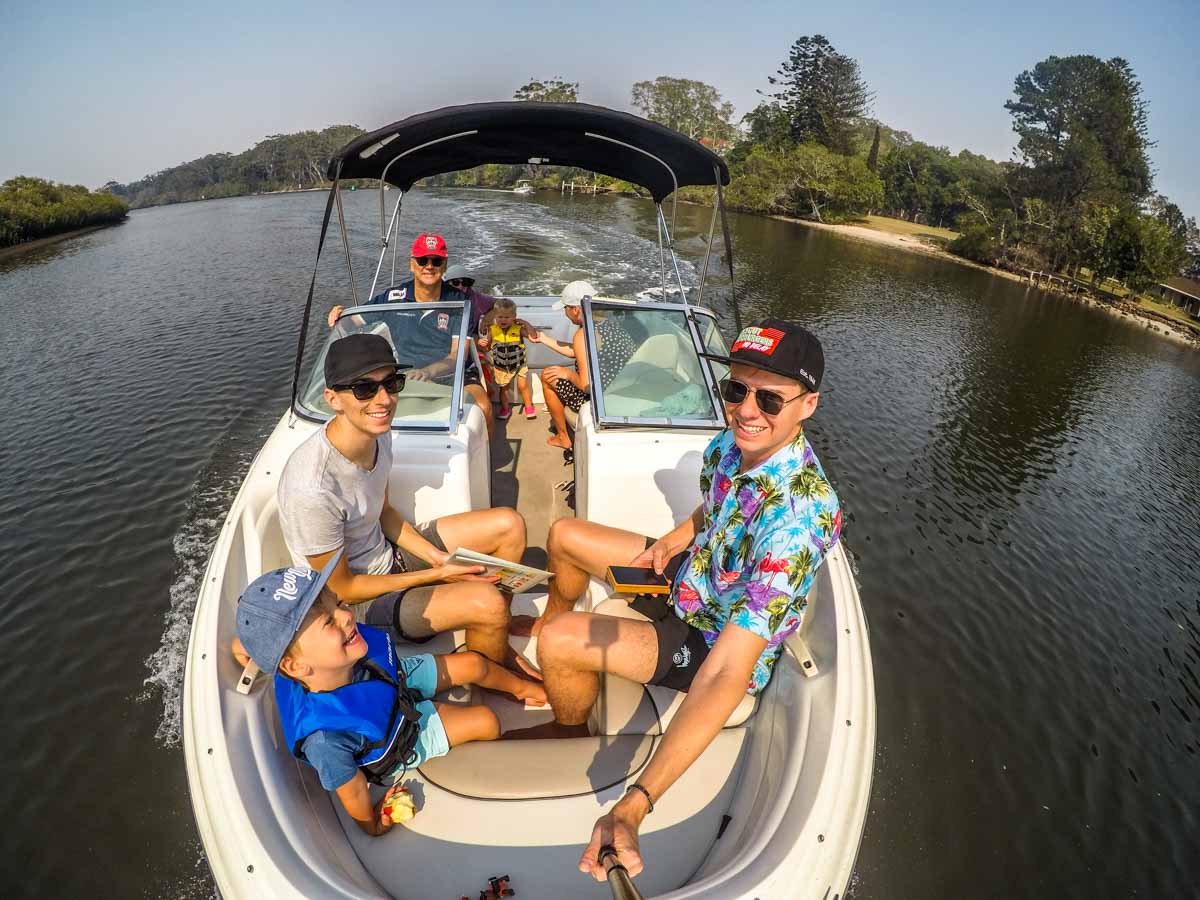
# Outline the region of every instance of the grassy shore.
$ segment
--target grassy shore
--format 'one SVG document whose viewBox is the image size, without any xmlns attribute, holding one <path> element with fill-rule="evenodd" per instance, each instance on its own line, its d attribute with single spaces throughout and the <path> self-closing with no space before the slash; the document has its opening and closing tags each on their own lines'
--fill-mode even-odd
<svg viewBox="0 0 1200 900">
<path fill-rule="evenodd" d="M 961 265 L 986 271 L 995 276 L 1021 282 L 1027 281 L 1019 274 L 973 262 L 948 252 L 945 248 L 958 234 L 952 230 L 914 224 L 903 220 L 871 215 L 848 224 L 827 224 L 781 216 L 772 217 L 869 243 L 882 244 L 906 251 L 939 258 Z M 1100 309 L 1174 340 L 1200 349 L 1200 325 L 1179 310 L 1144 297 L 1130 297 L 1127 290 L 1118 283 L 1110 281 L 1102 285 L 1091 285 L 1093 291 L 1106 299 L 1099 300 L 1084 293 L 1063 292 L 1062 296 Z"/>
</svg>

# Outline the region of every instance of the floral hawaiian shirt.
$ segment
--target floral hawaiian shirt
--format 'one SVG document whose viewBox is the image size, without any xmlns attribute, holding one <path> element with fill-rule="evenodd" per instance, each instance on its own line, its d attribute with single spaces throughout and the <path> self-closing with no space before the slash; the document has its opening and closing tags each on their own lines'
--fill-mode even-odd
<svg viewBox="0 0 1200 900">
<path fill-rule="evenodd" d="M 719 433 L 706 448 L 700 481 L 704 502 L 704 527 L 693 542 L 678 573 L 672 594 L 676 615 L 702 632 L 711 647 L 724 626 L 731 622 L 769 641 L 754 669 L 747 693 L 758 694 L 767 684 L 784 640 L 799 628 L 807 607 L 806 598 L 820 564 L 839 537 L 842 520 L 839 502 L 802 430 L 796 438 L 750 472 L 740 472 L 742 457 L 730 430 Z"/>
</svg>

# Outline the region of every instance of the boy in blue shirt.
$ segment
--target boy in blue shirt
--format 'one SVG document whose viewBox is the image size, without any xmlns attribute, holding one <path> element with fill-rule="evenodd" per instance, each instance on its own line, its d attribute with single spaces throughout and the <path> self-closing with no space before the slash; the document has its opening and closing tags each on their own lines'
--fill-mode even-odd
<svg viewBox="0 0 1200 900">
<path fill-rule="evenodd" d="M 340 557 L 336 554 L 320 573 L 298 566 L 270 571 L 252 582 L 239 599 L 236 633 L 246 654 L 266 673 L 275 675 L 275 690 L 285 741 L 295 755 L 316 768 L 324 789 L 336 792 L 347 812 L 368 835 L 383 835 L 393 824 L 382 809 L 401 789 L 396 783 L 407 771 L 465 741 L 498 739 L 500 732 L 497 716 L 486 706 L 461 706 L 431 702 L 436 693 L 454 686 L 473 684 L 544 704 L 545 690 L 472 651 L 434 656 L 429 654 L 398 658 L 387 631 L 356 624 L 352 614 L 325 585 Z M 378 804 L 371 804 L 369 782 L 392 785 Z"/>
</svg>

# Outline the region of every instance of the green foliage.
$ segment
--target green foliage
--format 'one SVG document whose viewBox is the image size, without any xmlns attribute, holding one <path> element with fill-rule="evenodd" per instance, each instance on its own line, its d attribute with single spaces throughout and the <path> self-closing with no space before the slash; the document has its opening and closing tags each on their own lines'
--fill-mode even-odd
<svg viewBox="0 0 1200 900">
<path fill-rule="evenodd" d="M 717 149 L 725 146 L 735 137 L 736 131 L 730 121 L 734 111 L 732 103 L 724 100 L 717 89 L 700 81 L 659 75 L 654 81 L 640 81 L 632 86 L 631 98 L 633 106 L 641 110 L 646 117 Z"/>
<path fill-rule="evenodd" d="M 947 249 L 952 253 L 974 261 L 990 265 L 996 265 L 1004 249 L 992 228 L 980 221 L 976 221 L 963 228 L 959 236 L 949 244 Z"/>
<path fill-rule="evenodd" d="M 556 102 L 560 103 L 577 102 L 580 86 L 579 82 L 567 82 L 558 76 L 544 81 L 532 79 L 514 92 L 514 99 L 519 101 Z"/>
<path fill-rule="evenodd" d="M 88 226 L 113 223 L 126 217 L 128 206 L 111 193 L 104 191 L 91 192 L 85 187 L 58 184 L 38 178 L 19 176 L 0 184 L 0 248 Z"/>
<path fill-rule="evenodd" d="M 1019 135 L 1018 147 L 1030 168 L 1034 192 L 1054 204 L 1060 213 L 1074 204 L 1089 200 L 1141 202 L 1151 191 L 1152 177 L 1147 154 L 1147 109 L 1139 84 L 1127 62 L 1119 57 L 1105 61 L 1091 55 L 1064 57 L 1051 56 L 1016 77 L 1014 87 L 1016 98 L 1004 104 L 1014 118 L 1013 130 Z"/>
<path fill-rule="evenodd" d="M 934 147 L 917 141 L 905 146 L 897 146 L 879 163 L 878 172 L 884 184 L 885 196 L 883 206 L 891 215 L 914 222 L 946 227 L 956 227 L 960 217 L 971 211 L 989 220 L 995 205 L 1003 201 L 1004 166 L 965 150 L 953 157 L 945 147 Z"/>
<path fill-rule="evenodd" d="M 354 125 L 339 125 L 318 131 L 306 131 L 288 135 L 271 135 L 241 154 L 218 153 L 206 156 L 159 172 L 127 185 L 112 185 L 111 190 L 128 201 L 135 208 L 207 198 L 234 196 L 254 193 L 323 187 L 329 184 L 325 179 L 329 159 L 347 143 L 364 132 Z"/>
<path fill-rule="evenodd" d="M 787 214 L 810 217 L 818 221 L 842 219 L 881 204 L 883 196 L 883 186 L 877 175 L 869 170 L 863 158 L 841 156 L 818 144 L 808 142 L 781 154 L 764 148 L 754 148 L 739 167 L 727 194 L 730 207 L 750 211 Z"/>
<path fill-rule="evenodd" d="M 769 82 L 781 90 L 769 96 L 786 112 L 790 122 L 790 135 L 796 143 L 815 142 L 837 153 L 848 154 L 854 151 L 854 130 L 857 122 L 865 116 L 873 98 L 861 76 L 858 64 L 855 60 L 839 52 L 820 34 L 796 39 L 787 58 Z"/>
</svg>

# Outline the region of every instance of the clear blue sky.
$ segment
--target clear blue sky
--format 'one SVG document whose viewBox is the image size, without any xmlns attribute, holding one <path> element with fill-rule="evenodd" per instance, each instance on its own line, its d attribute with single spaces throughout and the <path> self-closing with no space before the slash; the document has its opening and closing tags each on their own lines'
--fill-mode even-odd
<svg viewBox="0 0 1200 900">
<path fill-rule="evenodd" d="M 370 1 L 338 8 L 332 3 L 63 3 L 0 1 L 0 180 L 19 173 L 96 186 L 111 178 L 123 182 L 211 152 L 244 150 L 266 135 L 349 122 L 369 129 L 424 109 L 457 102 L 508 98 L 526 79 L 559 75 L 582 84 L 582 100 L 627 109 L 631 83 L 663 74 L 701 79 L 717 87 L 744 114 L 799 35 L 822 33 L 841 51 L 856 58 L 876 96 L 874 116 L 925 141 L 1007 160 L 1014 149 L 1009 116 L 1003 108 L 1016 74 L 1047 56 L 1081 53 L 1128 58 L 1148 98 L 1157 189 L 1200 217 L 1200 183 L 1196 162 L 1200 145 L 1200 1 L 1148 0 L 1136 4 L 1114 0 L 1014 0 L 1002 4 L 939 0 L 844 2 L 649 3 L 618 0 L 578 7 L 547 3 L 451 2 L 421 5 Z"/>
</svg>

